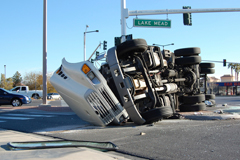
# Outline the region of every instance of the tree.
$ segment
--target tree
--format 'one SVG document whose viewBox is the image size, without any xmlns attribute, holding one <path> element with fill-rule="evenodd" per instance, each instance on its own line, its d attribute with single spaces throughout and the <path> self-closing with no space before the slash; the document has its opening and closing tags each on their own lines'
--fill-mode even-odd
<svg viewBox="0 0 240 160">
<path fill-rule="evenodd" d="M 1 82 L 0 87 L 5 89 L 7 85 L 6 79 L 4 74 L 1 74 Z"/>
<path fill-rule="evenodd" d="M 235 64 L 233 63 L 229 63 L 228 66 L 228 68 L 231 68 L 231 75 L 233 75 L 232 72 L 235 66 Z"/>
<path fill-rule="evenodd" d="M 9 90 L 13 88 L 13 83 L 12 78 L 7 78 L 6 81 L 7 85 L 5 89 Z"/>
<path fill-rule="evenodd" d="M 48 74 L 47 77 L 47 93 L 57 93 L 56 89 L 54 88 L 50 82 L 50 77 L 51 79 L 52 74 Z"/>
<path fill-rule="evenodd" d="M 233 69 L 235 73 L 235 80 L 238 81 L 238 78 L 240 70 L 240 64 L 238 63 L 229 63 L 228 66 L 228 68 L 231 68 L 231 76 L 232 74 Z"/>
<path fill-rule="evenodd" d="M 18 71 L 13 75 L 12 79 L 13 83 L 13 87 L 20 85 L 21 85 L 22 79 L 21 75 Z"/>
<path fill-rule="evenodd" d="M 36 90 L 34 89 L 38 90 L 42 89 L 40 88 L 40 84 L 37 83 L 37 77 L 40 75 L 33 72 L 29 72 L 31 73 L 26 73 L 23 81 L 25 85 L 29 87 L 30 90 Z"/>
<path fill-rule="evenodd" d="M 29 72 L 31 73 L 26 73 L 24 79 L 24 81 L 23 81 L 25 85 L 29 86 L 29 89 L 32 90 L 42 90 L 43 82 L 43 77 L 41 72 L 37 73 Z M 47 77 L 47 93 L 57 92 L 50 82 L 50 77 L 52 76 L 48 74 Z"/>
<path fill-rule="evenodd" d="M 236 79 L 238 82 L 238 78 L 240 70 L 240 64 L 235 64 L 234 71 L 235 69 Z"/>
</svg>

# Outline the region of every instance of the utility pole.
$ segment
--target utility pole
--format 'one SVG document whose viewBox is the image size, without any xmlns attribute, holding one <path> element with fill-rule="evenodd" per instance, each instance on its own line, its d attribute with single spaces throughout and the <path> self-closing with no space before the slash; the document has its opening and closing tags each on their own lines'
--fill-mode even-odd
<svg viewBox="0 0 240 160">
<path fill-rule="evenodd" d="M 99 32 L 99 30 L 91 31 L 87 31 L 87 28 L 90 26 L 86 25 L 86 29 L 84 33 L 84 61 L 86 61 L 86 33 Z"/>
<path fill-rule="evenodd" d="M 43 3 L 43 105 L 47 105 L 47 0 L 44 0 Z"/>
<path fill-rule="evenodd" d="M 84 61 L 86 61 L 86 36 L 87 28 L 90 26 L 86 25 L 86 28 L 84 34 Z"/>
</svg>

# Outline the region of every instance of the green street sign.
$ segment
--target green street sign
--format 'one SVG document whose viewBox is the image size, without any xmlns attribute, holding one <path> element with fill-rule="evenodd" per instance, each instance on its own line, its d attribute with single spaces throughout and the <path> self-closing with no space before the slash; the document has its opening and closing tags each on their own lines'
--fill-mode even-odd
<svg viewBox="0 0 240 160">
<path fill-rule="evenodd" d="M 167 20 L 151 19 L 133 19 L 133 26 L 136 27 L 146 27 L 161 28 L 171 28 L 171 20 Z"/>
</svg>

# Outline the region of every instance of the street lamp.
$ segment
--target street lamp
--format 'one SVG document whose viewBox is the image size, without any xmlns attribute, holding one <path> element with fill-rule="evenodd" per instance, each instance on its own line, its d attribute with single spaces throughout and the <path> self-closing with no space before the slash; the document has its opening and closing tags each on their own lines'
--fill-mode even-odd
<svg viewBox="0 0 240 160">
<path fill-rule="evenodd" d="M 86 29 L 84 33 L 84 61 L 86 61 L 86 33 L 99 32 L 99 30 L 91 31 L 87 31 L 87 28 L 90 26 L 86 25 Z"/>
<path fill-rule="evenodd" d="M 162 46 L 164 51 L 164 46 L 174 45 L 174 43 L 170 43 L 172 44 L 161 45 L 157 44 L 153 44 L 153 45 L 158 46 Z"/>
</svg>

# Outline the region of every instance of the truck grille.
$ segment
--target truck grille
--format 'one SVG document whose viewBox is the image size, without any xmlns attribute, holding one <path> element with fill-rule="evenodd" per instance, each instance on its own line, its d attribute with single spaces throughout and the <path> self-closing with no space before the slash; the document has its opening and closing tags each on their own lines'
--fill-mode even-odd
<svg viewBox="0 0 240 160">
<path fill-rule="evenodd" d="M 110 114 L 109 109 L 109 107 L 105 105 L 104 105 L 103 101 L 99 96 L 97 92 L 92 92 L 87 98 L 88 103 L 90 104 L 95 111 L 96 114 L 99 115 L 99 116 L 106 125 L 111 122 L 113 121 L 114 117 Z"/>
<path fill-rule="evenodd" d="M 114 102 L 105 89 L 106 88 L 100 88 L 99 91 L 104 98 L 108 104 L 109 106 L 115 114 L 115 115 L 119 115 L 117 114 L 121 113 L 121 110 L 116 106 Z"/>
</svg>

